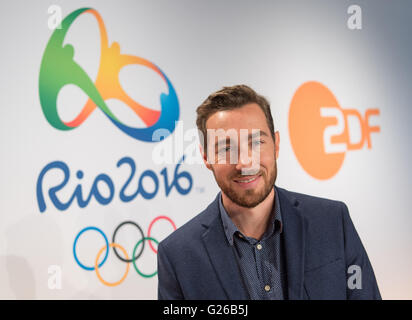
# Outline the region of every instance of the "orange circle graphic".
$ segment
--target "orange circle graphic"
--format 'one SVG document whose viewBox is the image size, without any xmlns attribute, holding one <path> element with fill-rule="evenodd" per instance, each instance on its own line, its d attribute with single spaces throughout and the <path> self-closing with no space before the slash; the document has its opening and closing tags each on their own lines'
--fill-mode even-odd
<svg viewBox="0 0 412 320">
<path fill-rule="evenodd" d="M 95 262 L 95 270 L 98 278 L 104 285 L 113 287 L 118 285 L 122 283 L 125 279 L 126 278 L 129 271 L 130 266 L 128 262 L 126 265 L 126 271 L 123 276 L 119 281 L 111 283 L 104 280 L 101 276 L 98 270 L 98 262 L 100 257 L 102 253 L 106 248 L 106 246 L 105 246 L 100 249 L 100 250 L 97 255 Z M 113 248 L 114 247 L 118 248 L 122 251 L 128 261 L 129 258 L 127 252 L 122 246 L 116 243 L 110 243 L 110 245 L 109 246 Z"/>
<path fill-rule="evenodd" d="M 325 86 L 319 82 L 311 81 L 303 84 L 296 91 L 292 99 L 289 111 L 289 132 L 291 144 L 298 161 L 304 170 L 311 176 L 317 179 L 322 180 L 330 179 L 339 171 L 343 163 L 345 156 L 345 152 L 329 153 L 325 153 L 324 138 L 324 133 L 326 128 L 337 124 L 338 120 L 332 117 L 321 117 L 321 107 L 334 107 L 339 109 L 343 112 L 332 92 Z M 346 127 L 345 131 L 340 135 L 332 137 L 331 143 L 346 143 Z"/>
</svg>

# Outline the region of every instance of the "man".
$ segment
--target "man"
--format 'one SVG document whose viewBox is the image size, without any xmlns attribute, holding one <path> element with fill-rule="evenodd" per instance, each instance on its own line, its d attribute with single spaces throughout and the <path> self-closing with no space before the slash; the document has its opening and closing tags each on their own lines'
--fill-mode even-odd
<svg viewBox="0 0 412 320">
<path fill-rule="evenodd" d="M 275 132 L 269 102 L 246 85 L 239 85 L 225 88 L 210 95 L 197 110 L 197 125 L 202 137 L 201 151 L 206 167 L 211 170 L 221 191 L 207 208 L 161 242 L 158 248 L 158 299 L 381 299 L 372 267 L 344 203 L 291 192 L 275 186 L 277 171 L 276 161 L 279 151 L 279 132 Z M 215 132 L 233 133 L 223 137 Z M 246 139 L 242 139 L 242 133 L 247 132 Z"/>
</svg>

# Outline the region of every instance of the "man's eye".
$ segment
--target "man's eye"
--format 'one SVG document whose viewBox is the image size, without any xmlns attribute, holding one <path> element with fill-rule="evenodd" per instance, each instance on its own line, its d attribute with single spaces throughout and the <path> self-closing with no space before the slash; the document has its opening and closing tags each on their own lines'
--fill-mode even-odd
<svg viewBox="0 0 412 320">
<path fill-rule="evenodd" d="M 220 154 L 226 152 L 230 151 L 231 147 L 230 149 L 230 146 L 227 146 L 227 147 L 220 149 L 218 153 Z"/>
<path fill-rule="evenodd" d="M 259 145 L 264 143 L 264 141 L 262 140 L 255 140 L 257 141 L 253 141 L 253 145 Z"/>
</svg>

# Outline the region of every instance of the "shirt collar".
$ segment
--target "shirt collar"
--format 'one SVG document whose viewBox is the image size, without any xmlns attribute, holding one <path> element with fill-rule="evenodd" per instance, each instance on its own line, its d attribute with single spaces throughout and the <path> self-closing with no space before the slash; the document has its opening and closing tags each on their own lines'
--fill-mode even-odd
<svg viewBox="0 0 412 320">
<path fill-rule="evenodd" d="M 272 209 L 270 221 L 268 228 L 263 235 L 262 240 L 271 235 L 276 231 L 276 224 L 278 222 L 280 234 L 283 230 L 283 226 L 279 201 L 278 193 L 275 187 L 275 201 L 274 205 Z M 233 222 L 229 216 L 223 205 L 221 192 L 220 194 L 219 201 L 220 214 L 222 221 L 225 234 L 230 245 L 233 245 L 233 238 L 237 231 L 240 234 L 242 234 L 238 228 Z"/>
</svg>

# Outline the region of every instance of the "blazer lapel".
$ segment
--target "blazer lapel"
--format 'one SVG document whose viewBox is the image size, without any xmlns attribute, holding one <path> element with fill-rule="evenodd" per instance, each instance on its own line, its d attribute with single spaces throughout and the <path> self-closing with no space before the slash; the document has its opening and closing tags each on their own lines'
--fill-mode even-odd
<svg viewBox="0 0 412 320">
<path fill-rule="evenodd" d="M 203 224 L 208 228 L 202 236 L 203 242 L 215 271 L 218 278 L 229 300 L 241 300 L 248 299 L 243 283 L 238 265 L 232 248 L 225 237 L 220 215 L 218 204 L 219 194 L 214 203 L 210 208 L 209 216 L 212 218 L 209 223 Z"/>
<path fill-rule="evenodd" d="M 304 244 L 305 232 L 304 220 L 298 207 L 299 203 L 298 201 L 290 196 L 287 191 L 276 187 L 276 191 L 278 192 L 283 224 L 284 240 L 287 270 L 288 298 L 292 300 L 302 299 L 303 295 L 304 258 Z"/>
</svg>

